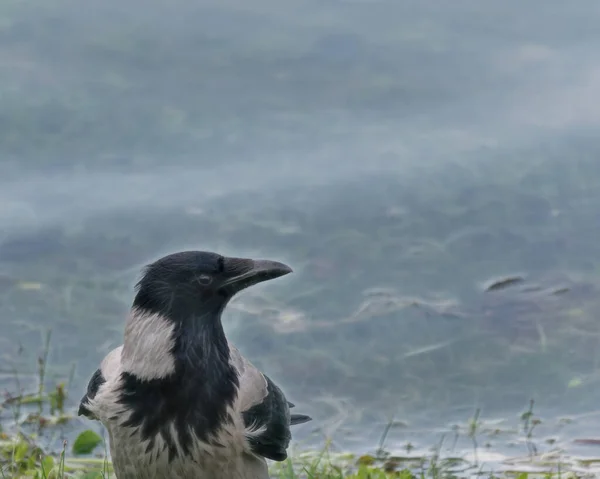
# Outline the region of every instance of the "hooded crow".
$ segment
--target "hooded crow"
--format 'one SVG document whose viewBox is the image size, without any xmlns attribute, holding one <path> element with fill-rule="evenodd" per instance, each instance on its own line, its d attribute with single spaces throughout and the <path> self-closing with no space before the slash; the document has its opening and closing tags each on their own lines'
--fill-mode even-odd
<svg viewBox="0 0 600 479">
<path fill-rule="evenodd" d="M 100 421 L 108 431 L 113 466 L 117 479 L 269 479 L 266 460 L 282 461 L 287 458 L 287 450 L 291 437 L 290 426 L 310 421 L 308 416 L 289 413 L 293 406 L 274 382 L 251 364 L 226 338 L 221 321 L 223 310 L 233 296 L 247 287 L 285 275 L 292 271 L 289 266 L 275 261 L 225 257 L 211 252 L 187 251 L 168 255 L 147 266 L 136 288 L 136 295 L 125 327 L 124 344 L 110 352 L 93 375 L 79 407 L 79 414 Z"/>
</svg>

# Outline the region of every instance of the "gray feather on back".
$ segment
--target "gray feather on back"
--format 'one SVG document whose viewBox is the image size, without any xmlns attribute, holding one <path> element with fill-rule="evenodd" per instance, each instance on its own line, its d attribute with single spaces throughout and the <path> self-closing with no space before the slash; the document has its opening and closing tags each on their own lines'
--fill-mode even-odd
<svg viewBox="0 0 600 479">
<path fill-rule="evenodd" d="M 239 397 L 241 411 L 245 411 L 262 402 L 268 394 L 267 385 L 267 381 L 263 375 L 252 363 L 242 356 L 236 347 L 230 344 L 230 361 L 238 373 L 239 377 Z"/>
</svg>

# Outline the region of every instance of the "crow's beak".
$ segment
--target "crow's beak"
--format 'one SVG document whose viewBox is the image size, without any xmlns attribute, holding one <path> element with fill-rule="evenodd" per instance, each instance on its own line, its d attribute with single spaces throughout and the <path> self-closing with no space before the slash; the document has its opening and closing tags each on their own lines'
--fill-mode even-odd
<svg viewBox="0 0 600 479">
<path fill-rule="evenodd" d="M 280 262 L 268 260 L 256 260 L 240 258 L 225 258 L 224 279 L 220 287 L 228 290 L 233 293 L 240 291 L 248 287 L 256 284 L 283 276 L 292 272 L 292 269 L 287 265 Z"/>
</svg>

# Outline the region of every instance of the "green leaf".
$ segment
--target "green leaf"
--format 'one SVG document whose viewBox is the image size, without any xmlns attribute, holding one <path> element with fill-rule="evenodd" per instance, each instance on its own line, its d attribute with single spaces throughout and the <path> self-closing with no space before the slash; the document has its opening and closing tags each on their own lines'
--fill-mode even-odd
<svg viewBox="0 0 600 479">
<path fill-rule="evenodd" d="M 404 469 L 400 471 L 398 476 L 399 478 L 400 479 L 415 479 L 415 477 L 413 473 L 409 470 L 408 469 Z"/>
<path fill-rule="evenodd" d="M 27 452 L 28 452 L 29 446 L 26 442 L 21 442 L 15 447 L 14 454 L 14 461 L 16 462 L 20 462 L 24 459 Z"/>
<path fill-rule="evenodd" d="M 41 460 L 41 465 L 43 473 L 47 476 L 49 475 L 54 466 L 54 458 L 51 456 L 46 456 Z"/>
<path fill-rule="evenodd" d="M 74 455 L 88 454 L 92 452 L 102 441 L 102 437 L 92 430 L 86 430 L 79 434 L 79 435 L 75 440 L 72 447 L 72 451 Z"/>
</svg>

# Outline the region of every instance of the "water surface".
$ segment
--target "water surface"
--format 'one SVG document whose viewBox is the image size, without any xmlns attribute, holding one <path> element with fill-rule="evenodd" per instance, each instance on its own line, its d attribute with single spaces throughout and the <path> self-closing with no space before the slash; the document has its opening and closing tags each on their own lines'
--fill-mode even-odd
<svg viewBox="0 0 600 479">
<path fill-rule="evenodd" d="M 566 441 L 589 432 L 576 420 L 565 433 L 559 418 L 594 411 L 598 400 L 598 283 L 600 180 L 597 100 L 599 71 L 593 54 L 600 45 L 596 2 L 453 2 L 452 7 L 431 2 L 356 2 L 300 0 L 284 6 L 276 2 L 109 2 L 83 8 L 75 1 L 53 0 L 40 6 L 30 2 L 4 2 L 0 10 L 0 277 L 3 379 L 8 385 L 13 365 L 31 372 L 46 329 L 52 329 L 52 374 L 64 377 L 75 363 L 74 401 L 105 352 L 118 344 L 140 266 L 170 251 L 192 248 L 286 260 L 296 274 L 241 294 L 225 317 L 227 332 L 249 358 L 279 381 L 295 404 L 314 415 L 319 434 L 306 427 L 299 436 L 317 443 L 323 434 L 334 434 L 345 447 L 374 448 L 390 416 L 408 421 L 421 435 L 415 441 L 424 444 L 445 425 L 468 419 L 479 406 L 488 417 L 516 418 L 533 397 L 539 414 L 548 418 L 549 431 Z M 503 290 L 485 292 L 486 284 L 514 275 L 524 280 Z M 411 434 L 399 428 L 390 435 L 391 443 L 401 445 Z"/>
</svg>

